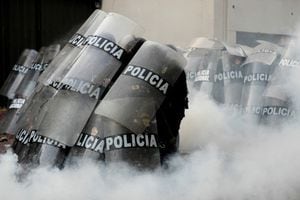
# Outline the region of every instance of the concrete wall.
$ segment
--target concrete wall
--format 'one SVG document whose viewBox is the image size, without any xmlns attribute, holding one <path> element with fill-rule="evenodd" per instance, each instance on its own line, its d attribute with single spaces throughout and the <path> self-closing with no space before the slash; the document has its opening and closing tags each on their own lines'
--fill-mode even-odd
<svg viewBox="0 0 300 200">
<path fill-rule="evenodd" d="M 214 23 L 213 26 L 214 28 L 212 37 L 213 37 L 222 41 L 226 41 L 228 37 L 227 33 L 228 33 L 227 29 L 228 17 L 227 18 L 228 12 L 228 0 L 213 0 L 214 5 L 213 10 Z"/>
<path fill-rule="evenodd" d="M 292 34 L 296 30 L 296 26 L 300 19 L 300 0 L 251 0 L 253 1 L 245 0 L 229 0 L 229 12 L 228 18 L 231 23 L 230 23 L 228 28 L 232 30 L 240 30 L 252 32 L 254 30 L 257 32 L 269 33 L 284 34 Z"/>
<path fill-rule="evenodd" d="M 296 31 L 300 21 L 300 0 L 228 0 L 228 20 L 227 27 L 228 25 L 227 39 L 231 41 L 235 41 L 235 32 L 237 31 L 252 32 L 274 34 L 294 35 Z"/>
<path fill-rule="evenodd" d="M 109 12 L 116 12 L 126 16 L 134 20 L 145 28 L 145 37 L 148 39 L 158 41 L 164 43 L 171 43 L 182 47 L 186 47 L 190 43 L 193 38 L 201 36 L 208 37 L 214 36 L 214 0 L 141 0 L 103 0 L 102 10 Z"/>
<path fill-rule="evenodd" d="M 194 37 L 206 37 L 215 38 L 232 43 L 236 42 L 236 31 L 246 32 L 274 34 L 293 35 L 297 29 L 298 23 L 300 20 L 300 0 L 183 0 L 103 0 L 103 10 L 117 12 L 129 17 L 144 27 L 146 31 L 145 36 L 147 39 L 159 41 L 163 43 L 171 43 L 179 46 L 186 47 Z"/>
</svg>

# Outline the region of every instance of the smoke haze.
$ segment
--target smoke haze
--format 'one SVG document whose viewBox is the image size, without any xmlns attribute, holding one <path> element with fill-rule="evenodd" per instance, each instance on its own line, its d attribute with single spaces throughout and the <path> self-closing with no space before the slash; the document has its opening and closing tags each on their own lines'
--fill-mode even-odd
<svg viewBox="0 0 300 200">
<path fill-rule="evenodd" d="M 260 126 L 241 115 L 216 104 L 205 95 L 191 91 L 190 107 L 187 111 L 181 126 L 181 144 L 180 149 L 183 154 L 175 156 L 170 160 L 168 169 L 159 169 L 149 172 L 136 171 L 123 164 L 116 164 L 105 166 L 87 161 L 75 166 L 69 166 L 62 170 L 45 167 L 41 167 L 32 171 L 22 182 L 18 179 L 21 169 L 17 162 L 17 156 L 10 152 L 0 156 L 0 190 L 2 199 L 18 200 L 23 199 L 37 200 L 70 199 L 74 200 L 85 199 L 94 200 L 98 199 L 115 200 L 125 199 L 134 200 L 180 200 L 184 199 L 223 200 L 290 200 L 299 199 L 300 193 L 300 158 L 298 154 L 300 150 L 300 124 L 298 119 L 276 127 L 268 127 Z M 292 75 L 286 90 L 292 92 L 297 109 L 300 102 L 299 94 L 300 82 L 298 78 L 300 75 L 298 69 Z"/>
</svg>

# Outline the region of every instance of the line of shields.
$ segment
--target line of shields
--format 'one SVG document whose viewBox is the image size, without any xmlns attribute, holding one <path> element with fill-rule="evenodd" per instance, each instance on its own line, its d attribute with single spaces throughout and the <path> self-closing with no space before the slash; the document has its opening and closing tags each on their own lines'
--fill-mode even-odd
<svg viewBox="0 0 300 200">
<path fill-rule="evenodd" d="M 187 88 L 189 89 L 191 102 L 197 93 L 206 94 L 217 103 L 242 114 L 250 119 L 266 125 L 278 125 L 296 117 L 296 108 L 291 90 L 291 76 L 297 73 L 300 64 L 296 40 L 285 47 L 261 40 L 255 48 L 238 45 L 230 45 L 216 40 L 205 38 L 196 38 L 185 52 L 171 45 L 167 45 L 142 38 L 143 30 L 139 25 L 122 15 L 95 10 L 92 14 L 60 50 L 60 45 L 55 44 L 41 48 L 39 52 L 29 49 L 24 50 L 0 91 L 1 102 L 0 126 L 2 149 L 4 153 L 9 146 L 17 154 L 19 163 L 27 170 L 46 165 L 62 168 L 67 165 L 73 165 L 88 160 L 104 163 L 125 162 L 139 169 L 154 169 L 162 165 L 169 156 L 178 151 L 180 124 L 187 106 Z"/>
<path fill-rule="evenodd" d="M 214 39 L 204 38 L 196 38 L 191 44 L 185 53 L 187 61 L 186 71 L 191 100 L 196 99 L 195 96 L 200 94 L 209 96 L 211 99 L 231 113 L 237 113 L 245 119 L 261 125 L 276 126 L 280 126 L 288 122 L 295 120 L 298 108 L 295 104 L 295 97 L 296 83 L 293 87 L 293 80 L 297 79 L 296 74 L 299 74 L 300 55 L 298 49 L 297 40 L 291 40 L 286 46 L 280 46 L 270 42 L 257 40 L 258 45 L 252 48 L 242 45 L 230 45 Z"/>
<path fill-rule="evenodd" d="M 153 169 L 161 165 L 166 158 L 177 151 L 178 145 L 178 131 L 181 119 L 183 118 L 187 94 L 184 68 L 187 62 L 181 51 L 171 45 L 166 45 L 142 38 L 143 29 L 133 21 L 116 13 L 107 13 L 96 9 L 60 51 L 60 45 L 53 45 L 41 48 L 39 52 L 29 49 L 24 50 L 0 91 L 2 106 L 2 112 L 0 121 L 1 139 L 6 145 L 12 143 L 11 148 L 18 157 L 18 161 L 26 171 L 36 167 L 48 165 L 62 168 L 67 165 L 89 160 L 102 163 L 125 162 L 139 169 Z M 179 102 L 183 102 L 181 106 L 177 106 Z"/>
</svg>

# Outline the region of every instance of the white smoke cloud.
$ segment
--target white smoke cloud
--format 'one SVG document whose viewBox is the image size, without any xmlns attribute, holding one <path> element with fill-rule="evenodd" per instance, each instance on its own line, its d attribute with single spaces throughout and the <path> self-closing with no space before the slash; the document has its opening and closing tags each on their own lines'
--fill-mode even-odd
<svg viewBox="0 0 300 200">
<path fill-rule="evenodd" d="M 54 168 L 42 167 L 35 169 L 23 181 L 18 178 L 22 170 L 18 165 L 16 155 L 10 152 L 0 156 L 0 193 L 1 199 L 18 200 L 22 199 L 39 200 L 51 200 L 55 199 L 64 200 L 98 199 L 113 200 L 127 199 L 134 200 L 180 200 L 185 199 L 194 200 L 198 199 L 209 200 L 290 200 L 299 199 L 300 193 L 300 160 L 299 156 L 300 148 L 299 119 L 280 127 L 264 127 L 246 119 L 238 113 L 234 113 L 217 105 L 206 96 L 202 94 L 197 94 L 193 97 L 181 126 L 181 150 L 185 154 L 176 156 L 170 161 L 168 169 L 159 169 L 149 172 L 136 171 L 123 164 L 115 164 L 108 166 L 86 161 L 77 166 L 70 166 L 61 171 Z M 300 107 L 299 89 L 300 83 L 298 70 L 290 79 L 291 85 L 285 89 L 293 92 L 296 107 Z"/>
<path fill-rule="evenodd" d="M 212 191 L 205 191 L 204 194 L 210 194 L 209 198 L 202 199 L 292 199 L 298 199 L 299 193 L 300 174 L 298 169 L 300 165 L 300 159 L 298 159 L 298 153 L 300 149 L 300 136 L 298 132 L 299 128 L 299 124 L 289 124 L 280 129 L 260 127 L 253 123 L 249 123 L 237 118 L 232 113 L 220 112 L 221 108 L 214 107 L 210 101 L 205 102 L 205 98 L 201 97 L 201 104 L 197 112 L 187 116 L 182 125 L 183 132 L 182 137 L 184 144 L 182 144 L 182 151 L 193 151 L 197 148 L 203 149 L 191 155 L 191 159 L 196 159 L 201 157 L 205 160 L 196 164 L 191 161 L 186 164 L 199 167 L 198 173 L 209 174 L 209 178 L 214 177 L 201 184 L 213 186 Z M 206 162 L 210 162 L 214 160 L 214 166 L 207 166 Z M 199 192 L 198 198 L 202 198 L 202 192 Z M 184 134 L 187 129 L 189 135 L 185 136 Z M 192 171 L 189 176 L 196 176 Z M 210 149 L 213 143 L 214 150 Z M 193 135 L 191 130 L 195 131 Z M 201 168 L 206 165 L 205 169 Z"/>
<path fill-rule="evenodd" d="M 1 180 L 1 198 L 6 199 L 88 199 L 108 199 L 112 200 L 124 198 L 136 200 L 141 199 L 145 200 L 160 199 L 168 200 L 175 199 L 260 199 L 298 199 L 300 177 L 298 153 L 300 149 L 298 142 L 300 137 L 296 130 L 291 128 L 290 132 L 285 135 L 278 133 L 268 133 L 240 139 L 238 144 L 234 151 L 227 151 L 228 147 L 222 148 L 216 143 L 203 144 L 202 150 L 197 150 L 185 156 L 177 156 L 171 161 L 169 170 L 160 169 L 153 172 L 137 172 L 123 165 L 101 166 L 91 163 L 84 163 L 79 167 L 70 167 L 63 170 L 45 168 L 39 168 L 31 173 L 27 179 L 18 182 L 16 174 L 20 169 L 16 163 L 16 157 L 11 153 L 1 156 L 0 166 Z M 227 138 L 225 143 L 230 143 L 230 139 Z"/>
<path fill-rule="evenodd" d="M 247 123 L 236 114 L 229 113 L 216 105 L 207 97 L 200 95 L 191 104 L 181 128 L 182 138 L 182 148 L 189 154 L 174 157 L 170 162 L 170 169 L 161 169 L 151 172 L 138 172 L 122 164 L 118 165 L 105 166 L 89 162 L 82 163 L 78 166 L 72 166 L 62 170 L 44 167 L 33 170 L 26 179 L 19 181 L 17 177 L 21 169 L 17 164 L 17 157 L 10 152 L 0 157 L 0 174 L 1 198 L 10 200 L 21 199 L 41 199 L 45 200 L 59 199 L 64 200 L 95 199 L 104 199 L 115 200 L 119 199 L 146 200 L 161 199 L 165 200 L 194 199 L 203 199 L 207 200 L 224 199 L 238 200 L 243 199 L 269 200 L 298 199 L 300 186 L 300 160 L 298 154 L 300 147 L 299 125 L 293 124 L 278 130 L 270 128 L 260 128 L 255 124 Z"/>
<path fill-rule="evenodd" d="M 292 121 L 283 123 L 282 126 L 265 127 L 248 120 L 241 115 L 225 109 L 214 104 L 209 98 L 199 92 L 198 94 L 192 97 L 192 103 L 186 117 L 183 122 L 181 128 L 181 140 L 182 138 L 181 150 L 185 152 L 192 152 L 199 148 L 202 153 L 208 150 L 212 144 L 217 150 L 214 158 L 219 161 L 220 167 L 214 171 L 213 175 L 220 175 L 213 180 L 212 185 L 217 185 L 211 199 L 298 199 L 300 194 L 299 189 L 300 176 L 299 172 L 300 159 L 298 159 L 298 153 L 300 149 L 299 121 L 299 117 Z M 300 69 L 293 69 L 287 80 L 283 88 L 291 96 L 294 106 L 299 112 L 300 104 Z M 205 173 L 211 169 L 207 169 L 201 172 Z M 280 75 L 287 76 L 285 73 Z"/>
</svg>

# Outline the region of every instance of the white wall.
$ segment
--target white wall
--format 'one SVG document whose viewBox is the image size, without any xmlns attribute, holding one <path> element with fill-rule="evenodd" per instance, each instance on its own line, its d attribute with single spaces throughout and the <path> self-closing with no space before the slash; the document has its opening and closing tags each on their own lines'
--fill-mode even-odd
<svg viewBox="0 0 300 200">
<path fill-rule="evenodd" d="M 141 25 L 146 29 L 145 38 L 165 43 L 171 43 L 182 47 L 186 47 L 194 37 L 205 37 L 216 38 L 225 41 L 232 42 L 236 42 L 236 31 L 260 33 L 279 34 L 291 35 L 295 32 L 300 21 L 300 0 L 103 0 L 103 10 L 109 12 L 116 12 L 124 15 L 132 19 Z"/>
<path fill-rule="evenodd" d="M 186 47 L 190 43 L 193 38 L 201 36 L 208 37 L 213 37 L 214 33 L 214 0 L 103 0 L 103 10 L 109 12 L 116 12 L 126 16 L 137 22 L 145 28 L 145 37 L 148 39 L 158 41 L 164 43 L 171 43 L 182 47 Z"/>
<path fill-rule="evenodd" d="M 296 31 L 300 21 L 300 0 L 228 0 L 228 40 L 234 40 L 234 32 L 238 31 L 253 32 L 274 34 L 278 34 L 293 35 L 295 31 Z"/>
</svg>

